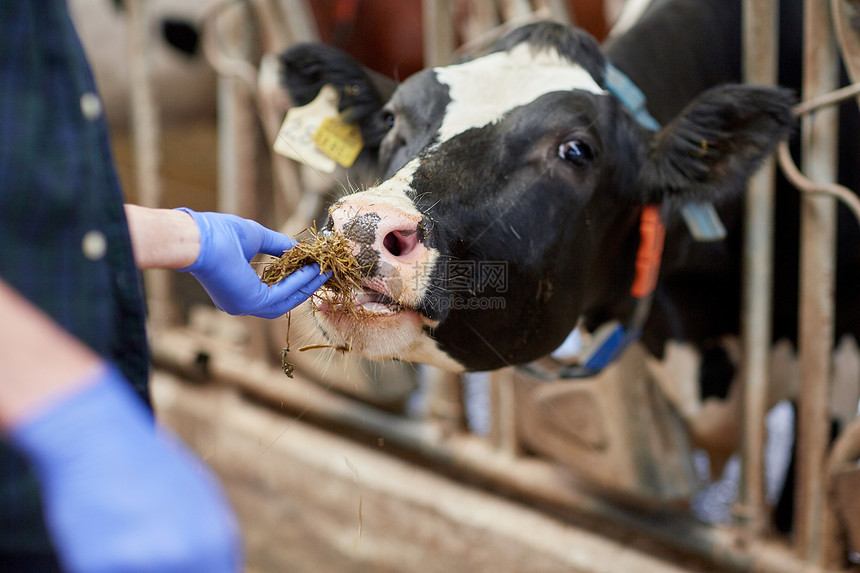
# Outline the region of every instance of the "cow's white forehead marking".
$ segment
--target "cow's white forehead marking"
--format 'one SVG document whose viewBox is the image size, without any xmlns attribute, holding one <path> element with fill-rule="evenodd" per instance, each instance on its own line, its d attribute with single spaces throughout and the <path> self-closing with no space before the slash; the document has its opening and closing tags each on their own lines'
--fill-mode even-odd
<svg viewBox="0 0 860 573">
<path fill-rule="evenodd" d="M 527 44 L 520 44 L 508 52 L 497 52 L 462 64 L 435 68 L 437 80 L 448 86 L 451 100 L 446 111 L 439 134 L 439 141 L 444 141 L 468 129 L 483 126 L 498 120 L 504 113 L 515 107 L 529 103 L 541 95 L 555 91 L 583 90 L 600 95 L 607 94 L 584 68 L 560 56 L 556 50 L 544 49 L 536 52 L 534 47 Z"/>
</svg>

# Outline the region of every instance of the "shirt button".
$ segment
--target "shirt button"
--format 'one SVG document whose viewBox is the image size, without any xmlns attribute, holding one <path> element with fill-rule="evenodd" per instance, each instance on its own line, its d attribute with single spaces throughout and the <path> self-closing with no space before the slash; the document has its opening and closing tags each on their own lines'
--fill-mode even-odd
<svg viewBox="0 0 860 573">
<path fill-rule="evenodd" d="M 92 121 L 97 119 L 101 116 L 102 110 L 102 104 L 98 95 L 92 92 L 85 92 L 80 99 L 80 105 L 83 116 L 88 120 Z"/>
<path fill-rule="evenodd" d="M 107 241 L 105 235 L 101 232 L 97 230 L 90 230 L 84 236 L 82 242 L 82 250 L 85 257 L 93 261 L 101 260 L 105 256 L 107 249 Z"/>
</svg>

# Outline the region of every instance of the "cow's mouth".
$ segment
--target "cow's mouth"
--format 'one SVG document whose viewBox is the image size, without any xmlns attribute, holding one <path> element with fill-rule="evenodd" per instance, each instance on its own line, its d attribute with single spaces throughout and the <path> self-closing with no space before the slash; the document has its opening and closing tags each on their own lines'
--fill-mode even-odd
<svg viewBox="0 0 860 573">
<path fill-rule="evenodd" d="M 350 304 L 332 303 L 330 297 L 326 296 L 327 292 L 324 285 L 319 293 L 313 297 L 314 305 L 317 310 L 323 312 L 337 312 L 348 313 L 355 312 L 357 316 L 393 315 L 403 311 L 405 307 L 386 294 L 365 286 L 360 290 L 354 291 L 354 297 Z"/>
<path fill-rule="evenodd" d="M 365 312 L 376 314 L 391 314 L 399 312 L 403 310 L 403 306 L 387 295 L 367 287 L 365 287 L 362 291 L 357 294 L 354 300 L 356 307 Z"/>
</svg>

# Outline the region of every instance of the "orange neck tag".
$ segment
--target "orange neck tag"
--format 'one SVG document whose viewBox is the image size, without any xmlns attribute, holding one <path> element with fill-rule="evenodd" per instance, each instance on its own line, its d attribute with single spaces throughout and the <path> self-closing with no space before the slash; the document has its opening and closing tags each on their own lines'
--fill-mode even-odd
<svg viewBox="0 0 860 573">
<path fill-rule="evenodd" d="M 636 274 L 630 291 L 632 296 L 642 299 L 654 290 L 659 273 L 665 235 L 665 228 L 661 221 L 658 206 L 649 205 L 644 207 L 640 219 L 640 242 L 635 264 Z"/>
</svg>

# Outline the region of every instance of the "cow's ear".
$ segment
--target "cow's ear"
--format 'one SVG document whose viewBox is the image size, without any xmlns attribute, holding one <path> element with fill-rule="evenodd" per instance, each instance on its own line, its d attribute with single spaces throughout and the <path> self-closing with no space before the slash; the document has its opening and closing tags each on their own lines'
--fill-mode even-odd
<svg viewBox="0 0 860 573">
<path fill-rule="evenodd" d="M 712 201 L 728 194 L 743 190 L 745 181 L 779 142 L 789 137 L 796 123 L 791 110 L 796 99 L 789 90 L 741 85 L 726 85 L 706 91 L 689 104 L 677 118 L 656 133 L 648 146 L 640 176 L 645 202 L 660 202 L 673 198 Z"/>
<path fill-rule="evenodd" d="M 339 110 L 346 113 L 345 119 L 359 125 L 363 132 L 369 127 L 377 113 L 388 100 L 398 84 L 390 79 L 366 68 L 347 54 L 335 48 L 323 44 L 313 43 L 304 43 L 292 46 L 279 55 L 282 85 L 287 89 L 294 104 L 300 106 L 311 102 L 325 85 L 331 85 L 337 90 L 339 97 Z"/>
</svg>

